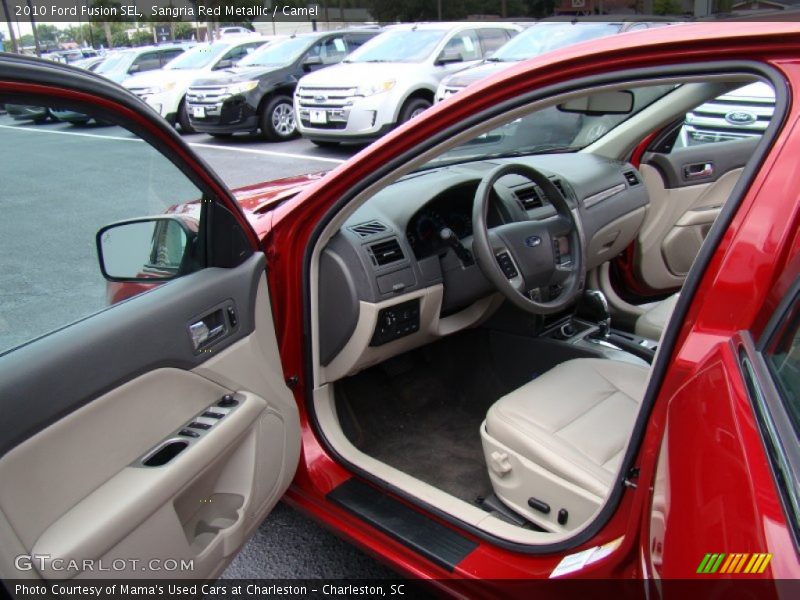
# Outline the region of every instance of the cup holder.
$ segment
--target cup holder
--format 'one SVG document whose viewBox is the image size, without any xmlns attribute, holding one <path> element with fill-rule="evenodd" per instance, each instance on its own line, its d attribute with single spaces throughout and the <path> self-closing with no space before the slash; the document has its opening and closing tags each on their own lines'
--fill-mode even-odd
<svg viewBox="0 0 800 600">
<path fill-rule="evenodd" d="M 234 525 L 240 518 L 240 510 L 244 502 L 244 497 L 238 494 L 216 493 L 203 500 L 199 509 L 187 522 L 183 523 L 183 527 L 187 540 L 197 553 L 210 544 L 213 539 L 222 531 Z"/>
</svg>

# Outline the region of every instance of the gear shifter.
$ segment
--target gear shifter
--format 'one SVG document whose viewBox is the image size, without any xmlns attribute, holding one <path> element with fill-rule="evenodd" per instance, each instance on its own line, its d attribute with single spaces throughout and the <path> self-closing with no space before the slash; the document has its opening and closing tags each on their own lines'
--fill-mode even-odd
<svg viewBox="0 0 800 600">
<path fill-rule="evenodd" d="M 585 308 L 587 313 L 590 314 L 592 319 L 595 320 L 599 329 L 597 336 L 602 339 L 607 338 L 611 327 L 611 317 L 607 300 L 604 294 L 598 290 L 587 289 L 584 293 L 582 300 L 580 304 L 580 308 Z"/>
</svg>

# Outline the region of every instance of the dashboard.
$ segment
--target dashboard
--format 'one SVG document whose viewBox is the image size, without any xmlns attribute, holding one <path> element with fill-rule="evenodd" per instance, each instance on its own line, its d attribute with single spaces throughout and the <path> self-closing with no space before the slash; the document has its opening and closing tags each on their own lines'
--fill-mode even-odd
<svg viewBox="0 0 800 600">
<path fill-rule="evenodd" d="M 501 163 L 527 164 L 551 179 L 560 190 L 573 210 L 579 211 L 584 232 L 587 270 L 615 257 L 634 240 L 642 224 L 649 199 L 638 170 L 628 163 L 582 153 L 492 159 L 439 167 L 412 173 L 385 187 L 356 209 L 324 246 L 318 260 L 317 312 L 319 325 L 318 348 L 323 380 L 333 381 L 405 351 L 480 322 L 502 302 L 496 290 L 471 258 L 473 226 L 472 212 L 475 193 L 483 177 Z M 557 214 L 543 190 L 522 176 L 508 175 L 497 182 L 490 198 L 487 222 L 489 228 L 516 221 L 549 219 Z"/>
</svg>

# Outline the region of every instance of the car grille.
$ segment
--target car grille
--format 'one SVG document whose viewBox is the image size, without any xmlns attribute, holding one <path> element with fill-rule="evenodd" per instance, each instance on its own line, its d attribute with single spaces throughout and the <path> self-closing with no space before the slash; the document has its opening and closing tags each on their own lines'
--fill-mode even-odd
<svg viewBox="0 0 800 600">
<path fill-rule="evenodd" d="M 704 104 L 686 115 L 686 131 L 693 140 L 699 142 L 714 142 L 761 137 L 768 126 L 774 111 L 774 101 L 770 99 L 753 99 L 745 98 L 728 100 L 721 97 L 713 101 Z"/>
<path fill-rule="evenodd" d="M 296 93 L 300 107 L 309 108 L 342 108 L 351 105 L 357 89 L 352 87 L 344 88 L 334 88 L 328 87 L 324 88 L 308 87 L 299 87 Z"/>
<path fill-rule="evenodd" d="M 225 87 L 219 86 L 200 86 L 189 88 L 186 95 L 187 101 L 192 104 L 206 104 L 215 105 L 225 100 L 230 96 Z"/>
</svg>

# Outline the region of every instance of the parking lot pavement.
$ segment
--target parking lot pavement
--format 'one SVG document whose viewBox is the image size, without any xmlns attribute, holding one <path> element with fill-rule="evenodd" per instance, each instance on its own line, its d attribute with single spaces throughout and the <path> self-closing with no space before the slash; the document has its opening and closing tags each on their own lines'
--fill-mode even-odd
<svg viewBox="0 0 800 600">
<path fill-rule="evenodd" d="M 135 182 L 119 179 L 96 195 L 86 198 L 73 189 L 41 189 L 49 181 L 42 174 L 50 174 L 53 181 L 77 181 L 103 170 L 114 170 L 128 151 L 134 157 L 138 143 L 114 143 L 115 154 L 108 154 L 108 142 L 97 138 L 132 139 L 132 135 L 119 127 L 76 127 L 63 123 L 32 124 L 16 122 L 4 115 L 0 117 L 0 160 L 13 165 L 12 154 L 22 145 L 41 135 L 42 164 L 25 166 L 31 171 L 29 189 L 4 189 L 0 199 L 0 234 L 4 239 L 3 247 L 16 249 L 0 257 L 0 277 L 16 282 L 16 286 L 0 285 L 0 351 L 63 324 L 65 314 L 77 318 L 105 307 L 105 284 L 97 269 L 93 235 L 99 226 L 130 216 L 125 210 L 126 194 L 135 194 L 140 188 Z M 378 578 L 391 577 L 393 572 L 281 503 L 222 576 L 230 578 L 339 577 Z M 233 187 L 335 167 L 356 149 L 323 150 L 302 139 L 281 144 L 235 139 L 221 142 L 206 135 L 185 135 L 186 141 Z M 83 153 L 79 161 L 85 161 L 86 173 L 68 173 L 58 157 L 70 151 Z M 36 289 L 19 291 L 27 273 L 36 272 Z M 49 299 L 54 296 L 62 299 L 57 315 Z M 46 201 L 28 202 L 29 192 Z M 86 285 L 76 286 L 76 280 L 87 281 Z M 117 169 L 122 179 L 126 170 Z"/>
</svg>

